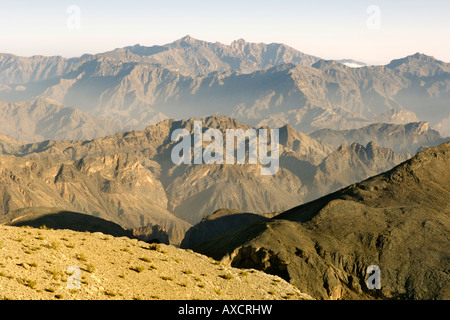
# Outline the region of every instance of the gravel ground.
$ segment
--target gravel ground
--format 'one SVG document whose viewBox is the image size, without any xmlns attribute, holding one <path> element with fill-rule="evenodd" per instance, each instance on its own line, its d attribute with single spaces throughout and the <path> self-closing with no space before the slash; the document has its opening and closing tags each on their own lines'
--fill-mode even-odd
<svg viewBox="0 0 450 320">
<path fill-rule="evenodd" d="M 0 299 L 35 300 L 39 299 L 94 300 L 116 299 L 121 300 L 141 299 L 184 300 L 198 299 L 202 300 L 233 299 L 259 300 L 280 299 L 311 299 L 308 295 L 304 294 L 283 279 L 254 270 L 243 270 L 224 265 L 217 261 L 189 250 L 184 250 L 161 244 L 150 244 L 124 237 L 118 238 L 100 233 L 76 232 L 68 230 L 57 230 L 37 229 L 29 227 L 12 227 L 0 225 Z"/>
</svg>

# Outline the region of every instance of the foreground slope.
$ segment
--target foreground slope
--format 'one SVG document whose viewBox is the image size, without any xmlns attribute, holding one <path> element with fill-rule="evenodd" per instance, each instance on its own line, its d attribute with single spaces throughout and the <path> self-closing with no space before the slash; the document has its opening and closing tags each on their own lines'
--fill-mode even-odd
<svg viewBox="0 0 450 320">
<path fill-rule="evenodd" d="M 153 245 L 124 237 L 117 238 L 101 233 L 76 232 L 68 230 L 50 230 L 4 226 L 0 226 L 0 299 L 59 299 L 76 300 L 117 299 L 121 300 L 138 299 L 286 299 L 309 299 L 308 295 L 303 294 L 293 286 L 281 279 L 255 270 L 241 270 L 222 265 L 213 260 L 199 254 L 160 244 Z M 69 266 L 77 266 L 80 271 L 80 285 L 77 289 L 66 287 L 76 274 L 69 270 Z"/>
<path fill-rule="evenodd" d="M 308 292 L 316 298 L 331 299 L 378 298 L 393 299 L 449 299 L 450 216 L 450 142 L 418 153 L 411 159 L 386 172 L 280 214 L 270 220 L 243 226 L 224 233 L 197 246 L 196 250 L 237 267 L 251 267 L 282 276 L 302 290 Z M 376 265 L 381 269 L 381 290 L 369 290 L 365 283 L 367 266 Z"/>
</svg>

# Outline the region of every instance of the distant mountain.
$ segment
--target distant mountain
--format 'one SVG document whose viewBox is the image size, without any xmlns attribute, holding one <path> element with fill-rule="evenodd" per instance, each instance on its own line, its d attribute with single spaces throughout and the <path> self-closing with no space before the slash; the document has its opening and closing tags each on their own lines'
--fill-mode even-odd
<svg viewBox="0 0 450 320">
<path fill-rule="evenodd" d="M 448 299 L 450 295 L 447 258 L 450 254 L 448 243 L 448 232 L 450 224 L 450 173 L 448 169 L 450 146 L 449 142 L 428 149 L 388 171 L 277 215 L 273 218 L 248 224 L 226 231 L 195 246 L 195 250 L 235 267 L 254 268 L 281 276 L 302 290 L 309 292 L 314 298 L 329 299 Z M 366 283 L 369 277 L 367 268 L 372 265 L 378 266 L 381 271 L 381 289 L 369 289 Z"/>
<path fill-rule="evenodd" d="M 213 43 L 195 39 L 188 35 L 180 39 L 162 46 L 142 46 L 138 44 L 94 55 L 86 54 L 79 57 L 68 59 L 58 56 L 46 57 L 42 56 L 22 57 L 0 52 L 0 83 L 10 85 L 15 88 L 27 83 L 52 80 L 60 77 L 69 75 L 74 72 L 84 64 L 90 65 L 104 62 L 104 66 L 119 67 L 123 64 L 130 66 L 139 64 L 154 67 L 160 67 L 187 75 L 194 76 L 205 76 L 213 72 L 237 71 L 244 73 L 249 73 L 287 63 L 293 63 L 301 65 L 311 65 L 320 58 L 302 53 L 286 45 L 275 43 L 270 44 L 258 43 L 249 43 L 242 39 L 237 40 L 228 45 L 217 42 Z"/>
<path fill-rule="evenodd" d="M 52 139 L 71 140 L 93 138 L 104 136 L 115 133 L 123 128 L 118 122 L 94 117 L 78 109 L 63 106 L 54 101 L 47 99 L 39 99 L 33 102 L 9 103 L 0 101 L 0 127 L 3 133 L 15 139 L 27 142 L 35 142 Z"/>
<path fill-rule="evenodd" d="M 124 54 L 129 52 L 138 56 L 147 63 L 158 65 L 173 71 L 188 75 L 205 76 L 213 72 L 217 72 L 236 71 L 244 73 L 249 73 L 260 70 L 268 69 L 275 66 L 289 63 L 293 63 L 301 65 L 310 65 L 319 60 L 319 58 L 302 53 L 284 44 L 273 43 L 269 44 L 259 43 L 251 43 L 247 42 L 243 39 L 236 40 L 229 45 L 225 45 L 217 42 L 212 43 L 195 39 L 188 35 L 172 43 L 162 46 L 154 46 L 148 47 L 137 45 L 116 50 L 110 53 L 112 55 L 117 53 Z"/>
<path fill-rule="evenodd" d="M 417 115 L 419 119 L 429 121 L 434 125 L 439 126 L 443 118 L 449 118 L 449 112 L 448 103 L 450 100 L 450 64 L 420 53 L 415 54 L 401 59 L 394 60 L 385 67 L 401 75 L 408 80 L 409 85 L 401 90 L 396 97 L 397 101 L 407 109 L 412 111 Z M 441 133 L 448 136 L 448 129 Z"/>
<path fill-rule="evenodd" d="M 324 129 L 313 132 L 310 136 L 323 143 L 325 142 L 335 147 L 345 144 L 349 145 L 353 143 L 366 144 L 372 141 L 384 147 L 390 148 L 396 152 L 401 153 L 406 152 L 411 153 L 415 153 L 419 147 L 423 145 L 428 146 L 435 146 L 445 141 L 437 131 L 431 129 L 429 123 L 425 122 L 414 122 L 402 125 L 396 124 L 391 124 L 381 123 L 369 125 L 360 129 L 344 130 L 336 130 Z"/>
<path fill-rule="evenodd" d="M 355 142 L 350 145 L 342 145 L 336 150 L 327 156 L 319 165 L 316 171 L 310 190 L 310 195 L 309 199 L 313 199 L 337 190 L 344 186 L 350 185 L 361 180 L 360 177 L 369 177 L 388 170 L 411 157 L 409 153 L 395 153 L 392 149 L 380 147 L 373 142 L 370 142 L 365 146 Z"/>
<path fill-rule="evenodd" d="M 256 44 L 239 40 L 227 45 L 197 40 L 188 36 L 167 45 L 147 47 L 136 45 L 94 55 L 85 55 L 78 58 L 41 57 L 22 58 L 4 54 L 0 60 L 0 99 L 10 102 L 33 101 L 39 98 L 49 98 L 64 106 L 77 108 L 95 117 L 117 121 L 126 129 L 140 129 L 168 118 L 177 119 L 208 116 L 215 114 L 230 116 L 251 125 L 281 126 L 287 123 L 302 132 L 307 133 L 324 128 L 339 130 L 359 128 L 378 121 L 402 123 L 416 116 L 418 121 L 428 121 L 432 127 L 447 133 L 445 122 L 449 116 L 448 105 L 450 98 L 450 64 L 422 54 L 417 54 L 393 61 L 385 66 L 347 67 L 343 61 L 322 60 L 302 53 L 282 44 Z M 404 110 L 402 115 L 393 110 Z"/>
<path fill-rule="evenodd" d="M 357 145 L 337 150 L 327 143 L 321 142 L 287 125 L 279 129 L 280 155 L 278 173 L 271 176 L 261 176 L 259 164 L 224 165 L 194 164 L 175 165 L 171 159 L 171 152 L 176 143 L 170 139 L 174 130 L 184 128 L 193 133 L 194 121 L 200 120 L 204 129 L 217 129 L 225 134 L 227 129 L 239 129 L 246 130 L 253 127 L 223 116 L 212 116 L 203 118 L 178 121 L 166 120 L 140 131 L 125 132 L 100 138 L 87 140 L 46 141 L 37 143 L 11 145 L 7 155 L 0 156 L 0 195 L 4 200 L 0 205 L 0 212 L 6 213 L 25 207 L 41 206 L 62 208 L 66 210 L 90 214 L 112 221 L 127 229 L 135 229 L 158 225 L 168 234 L 172 244 L 179 244 L 188 228 L 201 220 L 203 216 L 219 209 L 226 208 L 262 214 L 283 211 L 303 203 L 387 169 L 408 158 L 409 154 L 397 154 L 388 149 L 372 144 L 366 147 Z M 331 168 L 340 168 L 337 172 Z"/>
<path fill-rule="evenodd" d="M 0 134 L 0 154 L 7 154 L 15 152 L 15 150 L 19 149 L 19 148 L 23 143 L 20 142 L 13 139 L 12 138 L 1 133 Z"/>
<path fill-rule="evenodd" d="M 373 124 L 374 123 L 383 123 L 402 124 L 406 124 L 416 122 L 420 122 L 419 119 L 415 113 L 411 111 L 407 110 L 394 108 L 394 109 L 389 110 L 382 114 L 372 119 Z"/>
</svg>

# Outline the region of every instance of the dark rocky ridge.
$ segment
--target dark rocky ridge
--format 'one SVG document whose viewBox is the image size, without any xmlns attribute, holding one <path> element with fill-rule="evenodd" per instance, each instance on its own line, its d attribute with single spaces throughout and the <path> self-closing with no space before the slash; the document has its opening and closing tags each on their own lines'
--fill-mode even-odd
<svg viewBox="0 0 450 320">
<path fill-rule="evenodd" d="M 99 232 L 117 237 L 127 237 L 132 238 L 133 234 L 130 230 L 126 230 L 119 225 L 107 220 L 90 215 L 67 211 L 62 209 L 54 208 L 34 207 L 32 208 L 24 208 L 13 211 L 5 216 L 0 216 L 0 223 L 11 226 L 30 226 L 36 228 L 61 229 L 65 229 L 82 232 Z"/>
<path fill-rule="evenodd" d="M 253 267 L 282 276 L 301 289 L 305 289 L 316 298 L 331 299 L 379 298 L 392 299 L 448 299 L 450 295 L 448 270 L 449 266 L 450 194 L 450 174 L 448 167 L 450 160 L 450 142 L 418 153 L 411 159 L 386 172 L 275 216 L 271 221 L 258 222 L 225 232 L 195 247 L 196 250 L 237 267 Z M 368 290 L 365 284 L 367 278 L 366 269 L 369 265 L 378 265 L 381 269 L 382 290 Z"/>
</svg>

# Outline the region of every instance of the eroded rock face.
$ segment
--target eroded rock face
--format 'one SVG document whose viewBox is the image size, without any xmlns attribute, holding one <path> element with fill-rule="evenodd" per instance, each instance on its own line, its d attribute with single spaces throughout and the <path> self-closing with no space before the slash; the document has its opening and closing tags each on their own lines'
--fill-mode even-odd
<svg viewBox="0 0 450 320">
<path fill-rule="evenodd" d="M 251 246 L 245 246 L 237 249 L 227 257 L 222 260 L 223 262 L 227 262 L 231 264 L 231 266 L 242 268 L 254 268 L 258 270 L 261 270 L 267 273 L 277 275 L 288 281 L 291 279 L 287 270 L 287 266 L 288 262 L 282 259 L 274 252 L 270 250 L 266 250 L 265 248 L 255 248 Z"/>
<path fill-rule="evenodd" d="M 320 299 L 448 299 L 450 295 L 447 258 L 450 254 L 448 243 L 448 231 L 450 227 L 450 174 L 448 167 L 450 160 L 450 142 L 419 153 L 414 157 L 391 170 L 280 214 L 268 221 L 250 224 L 243 228 L 231 230 L 198 246 L 196 250 L 237 267 L 245 265 L 281 275 L 299 288 Z M 381 289 L 370 289 L 365 282 L 368 278 L 367 269 L 371 265 L 379 266 L 381 273 Z"/>
</svg>

